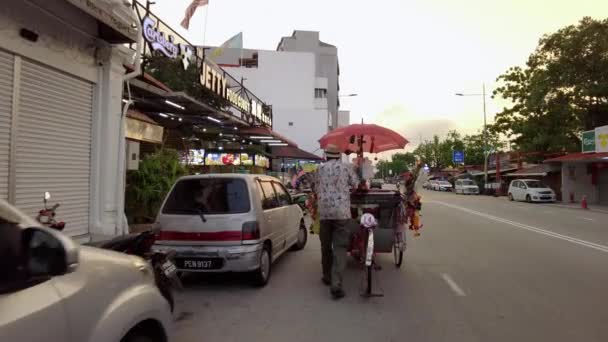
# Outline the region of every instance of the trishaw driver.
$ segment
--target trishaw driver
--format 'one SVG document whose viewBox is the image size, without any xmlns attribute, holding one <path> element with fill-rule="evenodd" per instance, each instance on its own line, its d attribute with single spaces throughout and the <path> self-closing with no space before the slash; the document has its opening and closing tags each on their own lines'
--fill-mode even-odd
<svg viewBox="0 0 608 342">
<path fill-rule="evenodd" d="M 350 242 L 350 232 L 348 228 L 348 223 L 351 218 L 351 209 L 350 190 L 358 185 L 358 179 L 353 165 L 349 163 L 343 163 L 340 158 L 342 154 L 336 145 L 328 145 L 325 150 L 327 162 L 319 167 L 315 176 L 315 191 L 318 197 L 318 210 L 320 221 L 320 235 L 322 255 L 323 283 L 330 286 L 330 293 L 335 300 L 346 296 L 342 287 L 343 275 L 347 260 L 347 249 Z"/>
</svg>

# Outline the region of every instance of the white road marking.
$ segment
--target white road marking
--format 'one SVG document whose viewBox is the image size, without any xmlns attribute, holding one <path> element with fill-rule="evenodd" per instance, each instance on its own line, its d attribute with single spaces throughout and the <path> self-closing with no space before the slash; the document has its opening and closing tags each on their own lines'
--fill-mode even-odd
<svg viewBox="0 0 608 342">
<path fill-rule="evenodd" d="M 458 285 L 448 274 L 442 272 L 441 276 L 448 285 L 457 296 L 461 296 L 462 297 L 467 295 L 464 292 Z"/>
<path fill-rule="evenodd" d="M 566 241 L 590 248 L 607 253 L 608 253 L 608 246 L 602 245 L 565 235 L 553 232 L 548 230 L 535 227 L 512 221 L 488 214 L 466 208 L 443 202 L 435 201 L 435 203 L 446 206 L 451 208 L 460 210 L 495 221 L 507 224 L 519 228 Z"/>
<path fill-rule="evenodd" d="M 592 218 L 584 217 L 580 217 L 580 216 L 576 218 L 587 220 L 590 221 L 596 221 Z"/>
</svg>

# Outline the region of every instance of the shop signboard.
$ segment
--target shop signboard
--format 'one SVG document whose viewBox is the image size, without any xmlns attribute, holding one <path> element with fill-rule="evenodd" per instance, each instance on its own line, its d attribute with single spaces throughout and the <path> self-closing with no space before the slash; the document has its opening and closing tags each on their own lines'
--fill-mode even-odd
<svg viewBox="0 0 608 342">
<path fill-rule="evenodd" d="M 590 153 L 595 152 L 596 148 L 595 137 L 595 130 L 590 130 L 592 131 L 586 131 L 582 133 L 582 152 L 585 153 Z"/>
<path fill-rule="evenodd" d="M 206 157 L 205 158 L 205 165 L 208 166 L 222 165 L 221 157 L 219 153 L 207 153 Z"/>
<path fill-rule="evenodd" d="M 227 165 L 225 166 L 233 165 L 237 166 L 240 165 L 240 154 L 236 153 L 223 153 L 220 155 L 221 165 Z"/>
<path fill-rule="evenodd" d="M 269 162 L 268 158 L 262 155 L 257 155 L 256 153 L 255 158 L 255 165 L 261 167 L 268 168 L 269 166 Z"/>
<path fill-rule="evenodd" d="M 602 152 L 608 152 L 608 124 L 607 126 L 597 127 L 595 129 L 595 152 L 599 153 Z"/>
<path fill-rule="evenodd" d="M 254 165 L 254 161 L 252 157 L 253 157 L 246 153 L 241 153 L 240 157 L 241 163 L 241 165 L 246 166 L 252 166 Z"/>
<path fill-rule="evenodd" d="M 453 151 L 453 163 L 456 164 L 464 164 L 464 151 Z"/>
</svg>

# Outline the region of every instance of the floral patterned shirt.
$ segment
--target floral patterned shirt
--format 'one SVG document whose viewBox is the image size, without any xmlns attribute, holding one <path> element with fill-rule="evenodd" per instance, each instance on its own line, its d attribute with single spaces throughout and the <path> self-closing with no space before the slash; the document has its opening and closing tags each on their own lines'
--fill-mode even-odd
<svg viewBox="0 0 608 342">
<path fill-rule="evenodd" d="M 330 160 L 319 167 L 314 176 L 314 181 L 315 191 L 318 196 L 318 209 L 320 220 L 342 220 L 351 218 L 351 210 L 350 189 L 358 184 L 358 177 L 352 164 L 348 163 L 344 163 L 338 160 Z"/>
</svg>

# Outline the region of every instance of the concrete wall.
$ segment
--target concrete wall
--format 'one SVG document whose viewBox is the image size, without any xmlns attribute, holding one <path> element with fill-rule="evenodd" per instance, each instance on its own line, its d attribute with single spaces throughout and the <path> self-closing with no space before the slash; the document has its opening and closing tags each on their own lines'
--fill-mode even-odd
<svg viewBox="0 0 608 342">
<path fill-rule="evenodd" d="M 277 50 L 282 51 L 291 51 L 310 52 L 314 53 L 316 62 L 315 75 L 319 77 L 326 77 L 328 80 L 327 94 L 328 106 L 328 110 L 332 118 L 333 128 L 336 128 L 339 107 L 338 104 L 338 97 L 339 69 L 337 48 L 331 45 L 320 41 L 319 36 L 319 32 L 311 31 L 300 31 L 296 30 L 291 37 L 286 37 L 282 38 Z"/>
<path fill-rule="evenodd" d="M 245 77 L 244 85 L 261 99 L 273 107 L 273 130 L 283 135 L 297 143 L 301 149 L 320 155 L 318 139 L 327 132 L 327 111 L 322 109 L 315 109 L 314 91 L 316 78 L 315 73 L 315 57 L 313 53 L 268 51 L 258 50 L 258 68 L 225 67 L 226 71 L 237 78 Z M 221 57 L 217 63 L 225 63 Z M 230 54 L 226 54 L 226 58 L 232 58 Z"/>
<path fill-rule="evenodd" d="M 338 112 L 338 118 L 337 125 L 338 129 L 340 127 L 348 126 L 350 123 L 350 111 L 344 110 L 342 110 Z"/>
<path fill-rule="evenodd" d="M 581 163 L 562 163 L 562 197 L 564 202 L 570 201 L 570 194 L 574 192 L 575 201 L 579 202 L 583 196 L 587 196 L 587 201 L 591 204 L 599 202 L 599 191 L 598 187 L 592 184 L 592 178 L 591 174 L 587 172 L 587 164 Z M 570 169 L 573 168 L 575 174 L 571 175 Z"/>
<path fill-rule="evenodd" d="M 92 39 L 98 32 L 98 22 L 64 0 L 33 0 L 37 5 L 52 13 L 52 16 L 27 2 L 15 1 L 8 1 L 0 6 L 0 48 L 13 53 L 94 83 L 94 105 L 92 109 L 91 158 L 91 173 L 90 178 L 91 192 L 89 233 L 93 236 L 100 235 L 115 235 L 124 228 L 124 148 L 119 148 L 121 120 L 121 106 L 124 70 L 124 51 L 107 45 L 103 47 Z M 18 31 L 23 28 L 36 32 L 39 36 L 36 42 L 27 41 L 20 36 Z"/>
</svg>

